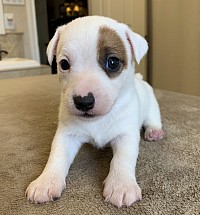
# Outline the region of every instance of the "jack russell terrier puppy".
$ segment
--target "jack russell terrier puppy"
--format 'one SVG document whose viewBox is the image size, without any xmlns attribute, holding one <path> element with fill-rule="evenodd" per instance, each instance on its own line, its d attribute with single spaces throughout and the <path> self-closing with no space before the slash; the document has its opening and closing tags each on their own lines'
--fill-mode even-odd
<svg viewBox="0 0 200 215">
<path fill-rule="evenodd" d="M 66 25 L 59 27 L 50 42 L 47 49 L 48 62 L 51 64 L 54 56 L 56 54 L 57 65 L 61 86 L 61 99 L 59 111 L 59 121 L 57 130 L 53 141 L 49 159 L 41 175 L 28 186 L 26 193 L 28 200 L 37 203 L 43 203 L 48 201 L 52 201 L 61 196 L 62 191 L 66 186 L 66 177 L 73 160 L 83 143 L 90 143 L 99 148 L 103 147 L 109 143 L 113 151 L 113 157 L 110 166 L 110 170 L 108 175 L 104 182 L 104 188 L 103 195 L 105 200 L 118 207 L 128 206 L 141 199 L 141 190 L 136 181 L 135 170 L 139 147 L 140 137 L 140 130 L 143 125 L 145 129 L 145 139 L 149 141 L 156 141 L 163 138 L 163 133 L 159 107 L 152 89 L 149 84 L 142 80 L 142 75 L 138 74 L 134 75 L 134 58 L 138 64 L 147 51 L 148 47 L 146 40 L 144 38 L 130 30 L 128 26 L 109 18 L 98 16 L 86 16 L 88 17 L 79 18 Z"/>
</svg>

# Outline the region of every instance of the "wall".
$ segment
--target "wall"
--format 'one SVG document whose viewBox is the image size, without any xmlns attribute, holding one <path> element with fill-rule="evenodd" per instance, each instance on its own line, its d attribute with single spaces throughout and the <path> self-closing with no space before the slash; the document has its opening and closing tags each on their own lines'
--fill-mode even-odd
<svg viewBox="0 0 200 215">
<path fill-rule="evenodd" d="M 9 53 L 7 55 L 3 54 L 2 53 L 2 57 L 7 57 L 11 58 L 16 57 L 20 57 L 24 58 L 25 54 L 24 53 L 24 46 L 23 37 L 23 33 L 8 33 L 4 35 L 0 35 L 0 41 L 1 49 L 5 50 Z"/>
<path fill-rule="evenodd" d="M 14 33 L 13 36 L 12 37 L 12 33 L 9 33 L 9 35 L 0 35 L 0 41 L 2 48 L 6 49 L 6 48 L 10 49 L 10 48 L 6 46 L 6 44 L 1 42 L 6 39 L 4 38 L 8 36 L 7 45 L 11 39 L 16 45 L 18 43 L 18 38 L 19 42 L 18 46 L 14 45 L 12 46 L 16 48 L 17 48 L 21 42 L 22 39 L 23 41 L 23 53 L 24 57 L 29 58 L 31 58 L 30 48 L 29 41 L 29 37 L 28 24 L 27 20 L 28 20 L 27 14 L 26 5 L 15 6 L 13 5 L 3 5 L 3 12 L 6 13 L 13 13 L 14 15 L 14 20 L 16 29 L 12 32 Z M 15 33 L 19 33 L 23 34 L 22 38 L 20 38 L 19 40 L 19 34 L 15 34 Z M 22 50 L 18 50 L 21 54 L 22 57 Z M 16 41 L 13 40 L 17 39 Z M 21 46 L 20 49 L 22 49 Z M 17 49 L 16 52 L 18 52 Z M 5 46 L 7 47 L 3 47 Z M 13 51 L 13 48 L 12 49 Z"/>
<path fill-rule="evenodd" d="M 200 96 L 200 0 L 162 0 L 152 0 L 152 42 L 153 46 L 152 67 L 152 82 L 154 87 L 178 92 Z"/>
</svg>

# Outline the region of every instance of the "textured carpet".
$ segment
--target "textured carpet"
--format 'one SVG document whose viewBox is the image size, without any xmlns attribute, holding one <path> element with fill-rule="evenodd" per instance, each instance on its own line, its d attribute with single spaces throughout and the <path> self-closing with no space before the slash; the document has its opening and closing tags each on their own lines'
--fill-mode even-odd
<svg viewBox="0 0 200 215">
<path fill-rule="evenodd" d="M 142 138 L 140 148 L 140 153 L 138 161 L 136 174 L 138 182 L 142 189 L 143 199 L 129 208 L 123 208 L 119 209 L 109 204 L 104 202 L 102 195 L 103 188 L 102 183 L 109 171 L 109 164 L 112 157 L 111 149 L 96 149 L 89 145 L 83 146 L 71 167 L 67 181 L 67 188 L 59 200 L 42 205 L 37 205 L 27 202 L 24 193 L 28 184 L 40 174 L 44 167 L 48 158 L 52 139 L 56 130 L 59 99 L 59 84 L 57 76 L 39 76 L 18 79 L 0 80 L 0 193 L 0 214 L 5 215 L 42 215 L 46 214 L 73 215 L 91 215 L 100 214 L 104 215 L 133 214 L 141 215 L 162 214 L 166 215 L 185 214 L 189 215 L 200 214 L 200 97 L 195 97 L 164 91 L 156 90 L 156 95 L 160 104 L 164 128 L 167 135 L 162 141 L 154 143 L 145 142 Z"/>
</svg>

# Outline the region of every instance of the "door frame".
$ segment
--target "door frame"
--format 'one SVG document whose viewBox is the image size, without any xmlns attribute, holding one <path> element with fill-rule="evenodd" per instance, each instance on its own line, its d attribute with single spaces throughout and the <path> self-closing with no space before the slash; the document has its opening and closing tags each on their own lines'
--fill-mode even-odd
<svg viewBox="0 0 200 215">
<path fill-rule="evenodd" d="M 36 19 L 35 2 L 35 0 L 28 0 L 30 1 L 26 1 L 26 7 L 28 22 L 28 31 L 30 48 L 31 58 L 35 60 L 40 63 L 39 45 L 38 40 L 37 28 Z"/>
<path fill-rule="evenodd" d="M 3 13 L 3 7 L 2 0 L 0 0 L 0 35 L 3 34 L 5 34 L 4 18 Z"/>
</svg>

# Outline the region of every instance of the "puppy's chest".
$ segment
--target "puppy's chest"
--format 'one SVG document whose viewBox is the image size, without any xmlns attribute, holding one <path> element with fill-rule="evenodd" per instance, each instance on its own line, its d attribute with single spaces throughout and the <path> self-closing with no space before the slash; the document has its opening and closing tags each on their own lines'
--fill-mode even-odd
<svg viewBox="0 0 200 215">
<path fill-rule="evenodd" d="M 108 142 L 109 144 L 109 140 L 107 143 L 107 140 L 102 138 L 99 139 L 95 138 L 97 139 L 91 138 L 86 142 L 89 143 L 98 148 L 103 148 Z"/>
<path fill-rule="evenodd" d="M 98 129 L 98 128 L 96 129 L 94 128 L 88 131 L 87 132 L 87 137 L 88 141 L 86 142 L 90 143 L 95 146 L 99 148 L 102 148 L 103 147 L 112 140 L 113 136 L 114 135 L 109 132 L 111 132 L 110 129 L 103 129 L 105 128 Z"/>
<path fill-rule="evenodd" d="M 113 130 L 113 126 L 106 125 L 102 124 L 94 123 L 95 124 L 84 125 L 86 126 L 81 126 L 80 131 L 79 129 L 79 134 L 82 136 L 85 141 L 85 142 L 90 143 L 95 146 L 99 148 L 101 148 L 103 147 L 111 141 L 112 141 L 113 138 L 117 136 L 117 135 L 114 128 Z"/>
</svg>

